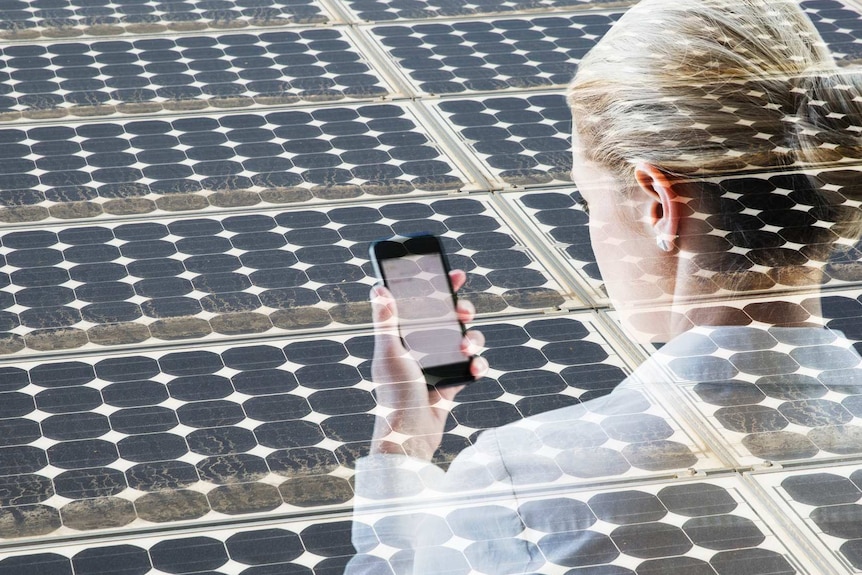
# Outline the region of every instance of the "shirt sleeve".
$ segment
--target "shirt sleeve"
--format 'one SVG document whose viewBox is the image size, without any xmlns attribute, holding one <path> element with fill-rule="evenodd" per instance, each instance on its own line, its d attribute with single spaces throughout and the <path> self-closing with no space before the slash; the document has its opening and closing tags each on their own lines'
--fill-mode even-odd
<svg viewBox="0 0 862 575">
<path fill-rule="evenodd" d="M 377 454 L 362 458 L 356 461 L 354 512 L 352 532 L 352 541 L 357 553 L 350 561 L 345 571 L 345 575 L 391 575 L 395 573 L 410 573 L 405 562 L 412 564 L 413 549 L 420 538 L 418 532 L 423 517 L 415 512 L 428 505 L 435 491 L 427 485 L 441 485 L 446 473 L 434 464 L 398 454 Z"/>
<path fill-rule="evenodd" d="M 496 429 L 482 434 L 477 442 L 460 453 L 451 463 L 445 472 L 438 466 L 401 455 L 373 455 L 356 462 L 356 501 L 353 534 L 353 542 L 359 554 L 348 564 L 347 574 L 399 575 L 482 572 L 528 572 L 536 562 L 537 550 L 519 536 L 525 529 L 518 513 L 511 479 L 507 471 Z"/>
</svg>

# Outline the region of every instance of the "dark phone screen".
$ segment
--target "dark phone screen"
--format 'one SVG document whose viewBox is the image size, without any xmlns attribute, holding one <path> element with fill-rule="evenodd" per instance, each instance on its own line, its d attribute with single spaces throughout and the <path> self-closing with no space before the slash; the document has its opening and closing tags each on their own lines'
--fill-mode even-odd
<svg viewBox="0 0 862 575">
<path fill-rule="evenodd" d="M 396 301 L 399 317 L 399 329 L 405 345 L 424 370 L 455 364 L 463 364 L 468 361 L 460 350 L 464 330 L 458 319 L 445 266 L 440 253 L 407 254 L 396 258 L 386 258 L 379 260 L 386 284 Z"/>
</svg>

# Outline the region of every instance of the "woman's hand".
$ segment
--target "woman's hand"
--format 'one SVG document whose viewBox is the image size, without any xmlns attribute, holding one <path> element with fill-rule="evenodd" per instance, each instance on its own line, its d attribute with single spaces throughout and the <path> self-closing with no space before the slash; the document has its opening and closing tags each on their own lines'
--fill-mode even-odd
<svg viewBox="0 0 862 575">
<path fill-rule="evenodd" d="M 454 396 L 466 386 L 449 386 L 438 389 L 429 389 L 419 365 L 404 347 L 398 331 L 398 313 L 395 300 L 384 286 L 375 286 L 371 292 L 372 314 L 375 331 L 375 342 L 372 366 L 372 378 L 376 384 L 376 397 L 383 414 L 377 418 L 372 445 L 372 453 L 402 453 L 429 461 L 441 442 L 445 424 Z M 461 348 L 466 358 L 473 355 L 484 345 L 484 338 L 480 332 L 469 331 L 462 342 Z M 459 319 L 465 324 L 473 320 L 476 311 L 468 301 L 459 301 L 457 307 Z M 488 369 L 487 360 L 476 356 L 471 363 L 470 370 L 474 378 L 482 377 Z M 456 291 L 466 282 L 466 272 L 454 269 L 450 274 L 451 283 Z"/>
</svg>

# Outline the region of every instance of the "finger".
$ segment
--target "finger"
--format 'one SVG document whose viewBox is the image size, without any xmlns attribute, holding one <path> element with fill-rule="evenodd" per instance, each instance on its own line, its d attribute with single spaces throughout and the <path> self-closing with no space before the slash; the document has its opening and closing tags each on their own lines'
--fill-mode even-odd
<svg viewBox="0 0 862 575">
<path fill-rule="evenodd" d="M 475 307 L 470 301 L 464 300 L 459 300 L 456 308 L 459 320 L 463 323 L 471 323 L 475 317 L 476 312 Z"/>
<path fill-rule="evenodd" d="M 375 329 L 382 328 L 393 328 L 397 326 L 397 309 L 396 302 L 387 288 L 381 285 L 376 285 L 371 288 L 369 299 L 372 305 L 372 319 Z"/>
<path fill-rule="evenodd" d="M 378 285 L 372 288 L 371 293 L 372 315 L 375 339 L 374 354 L 376 358 L 397 357 L 404 355 L 406 351 L 403 346 L 398 330 L 398 315 L 396 303 L 390 292 L 383 286 Z"/>
<path fill-rule="evenodd" d="M 449 276 L 452 287 L 456 293 L 466 283 L 467 277 L 466 272 L 459 269 L 449 271 Z"/>
<path fill-rule="evenodd" d="M 470 371 L 474 378 L 479 379 L 485 376 L 489 369 L 489 365 L 487 361 L 484 357 L 477 356 L 473 358 L 470 367 Z"/>
<path fill-rule="evenodd" d="M 469 330 L 462 341 L 461 350 L 470 355 L 475 355 L 481 352 L 485 344 L 485 338 L 483 334 L 476 330 Z"/>
</svg>

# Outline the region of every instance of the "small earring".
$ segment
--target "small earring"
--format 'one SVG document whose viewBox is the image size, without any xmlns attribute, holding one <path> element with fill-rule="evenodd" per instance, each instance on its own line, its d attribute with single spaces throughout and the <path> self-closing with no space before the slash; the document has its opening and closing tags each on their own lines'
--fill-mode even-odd
<svg viewBox="0 0 862 575">
<path fill-rule="evenodd" d="M 659 249 L 665 252 L 671 252 L 673 248 L 672 241 L 677 238 L 674 236 L 670 236 L 662 234 L 656 235 L 656 244 Z"/>
</svg>

